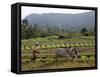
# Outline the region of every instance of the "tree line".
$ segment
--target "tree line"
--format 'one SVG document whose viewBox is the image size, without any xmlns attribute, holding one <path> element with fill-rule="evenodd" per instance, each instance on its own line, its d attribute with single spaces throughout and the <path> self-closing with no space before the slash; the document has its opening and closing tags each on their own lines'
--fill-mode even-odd
<svg viewBox="0 0 100 77">
<path fill-rule="evenodd" d="M 21 24 L 21 38 L 24 39 L 34 38 L 41 37 L 45 37 L 49 36 L 56 35 L 60 37 L 64 36 L 63 37 L 65 36 L 63 35 L 67 35 L 66 34 L 70 36 L 71 34 L 75 34 L 75 32 L 69 32 L 69 30 L 64 28 L 60 28 L 56 26 L 52 26 L 48 25 L 44 26 L 39 26 L 38 24 L 30 25 L 29 24 L 27 20 L 23 20 Z M 90 30 L 89 30 L 85 27 L 84 27 L 80 29 L 79 32 L 81 34 L 84 36 L 93 36 L 95 33 L 95 26 L 94 29 Z"/>
</svg>

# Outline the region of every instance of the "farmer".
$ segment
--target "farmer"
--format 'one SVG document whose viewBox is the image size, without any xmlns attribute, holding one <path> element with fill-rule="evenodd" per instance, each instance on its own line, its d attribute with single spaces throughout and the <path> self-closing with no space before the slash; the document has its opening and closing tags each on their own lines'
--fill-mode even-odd
<svg viewBox="0 0 100 77">
<path fill-rule="evenodd" d="M 39 50 L 39 44 L 40 43 L 36 42 L 34 47 L 32 51 L 32 61 L 34 62 L 36 59 L 36 53 L 39 54 L 40 53 Z"/>
</svg>

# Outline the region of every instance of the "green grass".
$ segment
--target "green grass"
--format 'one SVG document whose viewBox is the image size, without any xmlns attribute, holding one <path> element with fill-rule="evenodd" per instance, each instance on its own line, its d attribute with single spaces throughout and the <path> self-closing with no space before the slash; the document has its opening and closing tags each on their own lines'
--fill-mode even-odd
<svg viewBox="0 0 100 77">
<path fill-rule="evenodd" d="M 31 46 L 35 44 L 35 42 L 39 42 L 40 45 L 45 45 L 58 44 L 72 43 L 74 43 L 72 42 L 76 43 L 80 42 L 78 43 L 83 42 L 94 42 L 94 38 L 95 40 L 94 36 L 87 36 L 89 37 L 83 36 L 70 38 L 58 39 L 57 36 L 48 36 L 50 37 L 38 38 L 33 38 L 25 40 L 21 40 L 22 45 L 21 43 L 22 47 L 25 46 Z"/>
<path fill-rule="evenodd" d="M 54 62 L 53 58 L 49 58 L 49 59 L 47 59 L 45 62 L 40 61 L 40 59 L 37 59 L 36 62 L 30 62 L 30 60 L 29 60 L 29 63 L 26 63 L 24 64 L 22 63 L 22 69 L 24 72 L 25 70 L 41 70 L 41 69 L 59 69 L 59 68 L 66 68 L 67 69 L 67 68 L 79 68 L 79 67 L 94 67 L 95 66 L 95 60 L 94 57 L 90 57 L 90 59 L 87 59 L 86 57 L 83 56 L 82 57 L 81 59 L 76 59 L 73 62 L 69 60 L 68 61 L 65 61 L 64 58 L 62 59 L 60 58 L 58 62 Z M 22 62 L 23 62 L 23 61 Z"/>
<path fill-rule="evenodd" d="M 75 59 L 74 62 L 72 62 L 69 60 L 68 62 L 64 60 L 64 58 L 61 59 L 61 57 L 59 62 L 54 62 L 53 60 L 54 52 L 56 49 L 55 43 L 58 46 L 56 47 L 60 47 L 59 44 L 64 47 L 64 44 L 67 43 L 79 43 L 86 42 L 84 43 L 94 42 L 92 43 L 96 42 L 93 40 L 95 40 L 94 36 L 86 36 L 88 37 L 84 36 L 86 37 L 83 36 L 70 38 L 58 39 L 58 36 L 49 36 L 51 37 L 37 38 L 32 38 L 25 40 L 26 39 L 22 40 L 21 39 L 22 47 L 27 46 L 27 49 L 22 50 L 21 53 L 21 70 L 34 70 L 49 69 L 50 69 L 67 68 L 65 69 L 70 68 L 85 67 L 91 67 L 95 66 L 95 60 L 94 56 L 89 57 L 89 60 L 85 55 L 95 55 L 94 48 L 93 46 L 90 46 L 76 47 L 82 51 L 78 54 L 81 55 L 83 55 L 80 59 Z M 42 46 L 48 45 L 47 47 L 49 48 L 43 49 L 41 47 L 40 52 L 40 54 L 37 54 L 37 57 L 36 62 L 31 62 L 30 59 L 32 56 L 32 49 L 28 48 L 30 45 L 30 47 L 34 45 L 36 43 L 34 42 L 39 42 L 39 45 L 44 45 Z M 47 60 L 44 62 L 40 61 L 40 59 L 43 60 Z M 46 57 L 46 59 L 42 59 L 42 57 Z M 86 50 L 90 48 L 92 50 Z M 74 46 L 73 44 L 70 45 Z M 55 48 L 52 48 L 53 46 Z M 51 46 L 52 44 L 52 47 Z"/>
<path fill-rule="evenodd" d="M 82 55 L 80 58 L 77 58 L 72 62 L 70 58 L 69 57 L 68 61 L 65 61 L 65 58 L 59 58 L 59 61 L 58 62 L 54 62 L 54 56 L 55 58 L 54 52 L 56 49 L 55 48 L 49 49 L 42 49 L 40 50 L 40 54 L 37 54 L 37 58 L 35 62 L 32 62 L 31 60 L 32 54 L 32 50 L 27 50 L 23 52 L 22 53 L 21 58 L 22 70 L 34 70 L 49 69 L 53 69 L 64 68 L 68 69 L 66 68 L 70 68 L 85 67 L 91 67 L 95 66 L 95 57 L 94 59 L 95 52 L 92 51 L 92 50 L 87 53 L 87 51 L 82 51 L 85 50 L 89 47 L 82 47 L 79 49 L 84 49 L 77 54 Z M 85 55 L 93 55 L 89 57 L 89 58 Z"/>
</svg>

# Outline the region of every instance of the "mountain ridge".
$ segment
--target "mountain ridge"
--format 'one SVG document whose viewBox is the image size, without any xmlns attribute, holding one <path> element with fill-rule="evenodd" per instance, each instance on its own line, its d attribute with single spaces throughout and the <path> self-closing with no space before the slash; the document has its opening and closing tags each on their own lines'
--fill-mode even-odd
<svg viewBox="0 0 100 77">
<path fill-rule="evenodd" d="M 67 25 L 71 26 L 86 25 L 95 25 L 95 12 L 94 11 L 90 11 L 90 12 L 81 13 L 75 14 L 68 14 L 70 13 L 67 14 L 63 13 L 65 14 L 61 13 L 50 13 L 36 14 L 31 14 L 25 17 L 24 19 L 27 19 L 29 24 L 32 25 L 36 24 L 41 25 L 46 25 L 57 26 L 61 26 L 65 25 L 63 26 Z"/>
</svg>

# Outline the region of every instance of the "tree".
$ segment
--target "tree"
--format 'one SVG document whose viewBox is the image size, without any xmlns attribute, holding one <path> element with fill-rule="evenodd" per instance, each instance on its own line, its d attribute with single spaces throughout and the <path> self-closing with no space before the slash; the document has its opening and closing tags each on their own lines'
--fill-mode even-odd
<svg viewBox="0 0 100 77">
<path fill-rule="evenodd" d="M 84 35 L 87 31 L 88 32 L 87 28 L 85 27 L 81 29 L 80 32 L 81 33 Z"/>
<path fill-rule="evenodd" d="M 21 25 L 21 38 L 24 39 L 32 38 L 32 34 L 33 35 L 31 26 L 29 26 Z"/>
<path fill-rule="evenodd" d="M 34 37 L 39 37 L 40 35 L 38 24 L 34 24 L 33 29 L 34 33 Z"/>
<path fill-rule="evenodd" d="M 24 39 L 25 39 L 26 35 L 25 31 L 25 27 L 22 23 L 21 25 L 21 38 Z"/>
<path fill-rule="evenodd" d="M 25 18 L 22 22 L 23 25 L 28 26 L 28 20 L 26 19 Z"/>
</svg>

